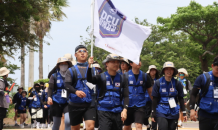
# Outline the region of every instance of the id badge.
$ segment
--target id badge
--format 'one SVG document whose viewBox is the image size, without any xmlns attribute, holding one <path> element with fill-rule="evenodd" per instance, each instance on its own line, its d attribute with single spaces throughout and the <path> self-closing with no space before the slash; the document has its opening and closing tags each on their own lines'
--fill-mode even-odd
<svg viewBox="0 0 218 130">
<path fill-rule="evenodd" d="M 166 92 L 166 88 L 162 88 L 162 92 Z"/>
<path fill-rule="evenodd" d="M 187 91 L 184 87 L 183 91 L 186 96 L 187 92 Z"/>
<path fill-rule="evenodd" d="M 64 89 L 62 89 L 61 97 L 63 98 L 67 98 L 67 91 Z"/>
<path fill-rule="evenodd" d="M 176 103 L 174 97 L 170 98 L 169 97 L 169 102 L 170 108 L 175 108 L 176 107 Z"/>
<path fill-rule="evenodd" d="M 96 86 L 92 84 L 93 83 L 87 82 L 86 84 L 91 90 Z"/>
<path fill-rule="evenodd" d="M 217 98 L 218 100 L 218 87 L 214 87 L 214 98 Z"/>
</svg>

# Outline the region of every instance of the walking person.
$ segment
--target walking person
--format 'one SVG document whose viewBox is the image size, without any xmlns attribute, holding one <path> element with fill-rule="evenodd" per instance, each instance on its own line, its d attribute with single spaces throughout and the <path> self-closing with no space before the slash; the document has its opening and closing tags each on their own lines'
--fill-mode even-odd
<svg viewBox="0 0 218 130">
<path fill-rule="evenodd" d="M 93 62 L 93 57 L 89 57 L 89 67 L 87 77 L 87 81 L 97 85 L 99 90 L 98 95 L 98 110 L 99 126 L 99 130 L 122 130 L 122 126 L 127 117 L 127 110 L 129 102 L 129 98 L 128 79 L 124 76 L 120 75 L 117 71 L 118 70 L 120 61 L 122 60 L 121 57 L 115 54 L 109 54 L 103 62 L 103 64 L 107 66 L 107 71 L 103 73 L 100 75 L 93 76 L 91 72 L 91 65 Z M 123 100 L 123 104 L 122 106 L 122 102 Z"/>
<path fill-rule="evenodd" d="M 188 97 L 190 97 L 192 88 L 191 82 L 187 79 L 188 75 L 188 73 L 186 69 L 185 68 L 182 68 L 178 69 L 178 82 L 179 80 L 182 84 L 183 86 L 184 97 L 184 101 L 185 105 L 186 105 L 189 99 Z M 183 121 L 183 114 L 184 113 L 180 112 L 180 115 L 178 123 L 178 127 L 184 127 L 182 123 Z"/>
<path fill-rule="evenodd" d="M 137 64 L 132 62 L 133 61 L 129 61 L 130 65 L 133 68 L 123 75 L 126 76 L 128 80 L 129 92 L 129 105 L 127 111 L 127 118 L 124 123 L 124 129 L 122 130 L 130 130 L 131 128 L 132 123 L 135 123 L 136 129 L 137 130 L 142 130 L 143 125 L 146 111 L 145 110 L 146 102 L 148 97 L 145 97 L 145 93 L 147 92 L 152 99 L 151 95 L 153 82 L 148 74 L 140 70 L 140 69 L 142 65 L 141 60 L 137 66 Z"/>
<path fill-rule="evenodd" d="M 0 130 L 4 129 L 3 128 L 3 120 L 6 116 L 6 112 L 9 107 L 10 101 L 9 97 L 8 92 L 5 92 L 5 88 L 8 87 L 7 79 L 8 75 L 10 72 L 6 67 L 2 67 L 1 69 L 0 67 Z"/>
<path fill-rule="evenodd" d="M 216 57 L 215 57 L 211 66 L 212 67 L 212 71 L 204 73 L 197 77 L 193 86 L 193 87 L 190 99 L 190 107 L 191 111 L 190 116 L 191 120 L 196 121 L 197 117 L 199 121 L 199 129 L 202 130 L 218 130 L 218 85 L 218 56 Z M 199 107 L 198 116 L 197 116 L 194 108 L 195 106 L 195 102 L 197 95 L 199 92 L 200 89 Z"/>
<path fill-rule="evenodd" d="M 21 86 L 19 86 L 17 90 L 18 91 L 13 97 L 13 101 L 12 99 L 13 103 L 14 105 L 15 103 L 15 117 L 14 115 L 15 126 L 19 126 L 17 123 L 18 110 L 18 106 L 17 101 L 22 97 L 21 94 L 22 90 L 23 92 L 23 87 Z M 27 125 L 26 123 L 25 126 Z"/>
<path fill-rule="evenodd" d="M 69 130 L 71 129 L 70 126 L 69 114 L 68 107 L 68 97 L 66 89 L 65 91 L 65 87 L 64 83 L 66 79 L 66 73 L 68 69 L 68 68 L 72 66 L 72 64 L 69 60 L 69 59 L 65 57 L 62 57 L 58 59 L 58 61 L 56 65 L 57 71 L 51 75 L 49 82 L 48 97 L 48 105 L 52 105 L 50 107 L 51 113 L 53 117 L 54 126 L 53 124 L 52 130 L 59 130 L 59 128 L 61 124 L 61 118 L 63 113 L 64 113 L 65 129 L 65 130 Z"/>
<path fill-rule="evenodd" d="M 147 127 L 147 130 L 157 130 L 157 122 L 151 122 L 151 126 L 149 123 L 149 118 L 151 115 L 152 105 L 152 101 L 147 91 L 146 91 L 145 95 L 146 99 L 147 103 L 146 101 L 145 112 L 145 116 L 144 125 L 148 126 Z M 147 73 L 149 77 L 150 75 L 151 81 L 151 82 L 155 83 L 156 80 L 159 79 L 159 73 L 156 66 L 154 65 L 150 65 L 148 70 Z"/>
<path fill-rule="evenodd" d="M 119 74 L 123 74 L 129 71 L 130 69 L 131 71 L 131 67 L 128 59 L 124 58 L 121 62 L 120 60 L 120 66 L 118 72 Z"/>
<path fill-rule="evenodd" d="M 42 123 L 43 114 L 42 103 L 43 105 L 42 98 L 42 91 L 40 91 L 41 89 L 40 85 L 36 83 L 35 85 L 34 83 L 34 91 L 32 91 L 28 99 L 30 99 L 32 100 L 31 103 L 32 101 L 31 105 L 31 109 L 32 119 L 34 120 L 34 124 L 32 124 L 31 128 L 32 126 L 32 128 L 36 126 L 37 130 L 38 129 L 40 128 L 40 124 Z"/>
<path fill-rule="evenodd" d="M 152 92 L 153 99 L 152 104 L 152 121 L 155 122 L 157 121 L 158 125 L 158 130 L 175 130 L 177 126 L 178 122 L 179 114 L 179 110 L 183 111 L 184 121 L 188 120 L 187 119 L 183 96 L 184 98 L 183 88 L 182 83 L 177 80 L 173 77 L 176 76 L 178 72 L 174 65 L 174 63 L 170 62 L 165 62 L 163 66 L 163 68 L 161 72 L 164 76 L 159 79 L 155 81 Z M 179 101 L 180 105 L 179 107 L 178 103 Z M 156 120 L 154 119 L 157 118 Z"/>
<path fill-rule="evenodd" d="M 24 124 L 26 120 L 27 115 L 26 112 L 26 111 L 28 104 L 29 103 L 27 97 L 26 99 L 27 92 L 26 91 L 22 91 L 21 94 L 22 97 L 20 98 L 19 99 L 17 103 L 18 105 L 18 113 L 20 116 L 20 127 L 23 128 L 24 128 L 25 125 Z"/>
</svg>

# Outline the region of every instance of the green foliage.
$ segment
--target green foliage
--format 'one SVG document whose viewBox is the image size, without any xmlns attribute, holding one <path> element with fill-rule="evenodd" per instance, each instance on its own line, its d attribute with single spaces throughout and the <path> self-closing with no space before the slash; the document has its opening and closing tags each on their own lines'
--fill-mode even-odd
<svg viewBox="0 0 218 130">
<path fill-rule="evenodd" d="M 6 110 L 8 110 L 6 116 L 6 117 L 11 118 L 13 118 L 15 114 L 15 113 L 16 112 L 12 111 L 15 107 L 15 105 L 14 104 L 10 104 L 8 109 Z"/>
<path fill-rule="evenodd" d="M 176 13 L 171 15 L 171 17 L 167 18 L 158 17 L 156 21 L 164 26 L 162 26 L 158 27 L 164 32 L 175 31 L 183 32 L 189 35 L 188 36 L 188 37 L 190 44 L 187 44 L 187 56 L 191 57 L 193 61 L 201 62 L 201 66 L 203 71 L 208 71 L 208 66 L 210 66 L 214 57 L 218 54 L 218 3 L 214 2 L 213 5 L 209 5 L 204 7 L 196 2 L 195 1 L 191 1 L 189 5 L 186 7 L 180 7 L 178 8 Z M 214 55 L 208 55 L 212 53 Z"/>
<path fill-rule="evenodd" d="M 49 79 L 40 79 L 36 81 L 35 80 L 34 84 L 37 83 L 39 84 L 40 82 L 49 83 Z"/>
</svg>

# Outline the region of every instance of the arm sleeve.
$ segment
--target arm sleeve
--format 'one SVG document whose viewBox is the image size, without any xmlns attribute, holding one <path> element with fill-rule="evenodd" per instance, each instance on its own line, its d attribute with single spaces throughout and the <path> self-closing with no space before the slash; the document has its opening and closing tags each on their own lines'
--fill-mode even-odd
<svg viewBox="0 0 218 130">
<path fill-rule="evenodd" d="M 190 96 L 190 109 L 194 109 L 196 101 L 197 94 L 199 93 L 199 89 L 198 88 L 194 88 L 193 87 L 192 92 Z"/>
<path fill-rule="evenodd" d="M 147 75 L 147 79 L 146 82 L 147 80 L 146 84 L 146 88 L 149 88 L 153 86 L 154 84 L 153 80 L 151 79 L 149 75 Z"/>
<path fill-rule="evenodd" d="M 184 97 L 183 86 L 181 82 L 177 81 L 177 85 L 179 85 L 175 88 L 179 90 L 177 90 L 178 92 L 178 97 L 182 97 L 183 98 Z"/>
<path fill-rule="evenodd" d="M 193 87 L 190 81 L 188 81 L 189 87 L 188 85 L 189 93 L 191 96 L 191 92 L 193 88 Z"/>
<path fill-rule="evenodd" d="M 92 76 L 92 68 L 88 68 L 87 77 L 87 81 L 93 84 L 96 84 L 99 88 L 102 87 L 101 82 L 101 75 Z"/>
<path fill-rule="evenodd" d="M 72 81 L 73 83 L 71 76 L 70 70 L 68 69 L 66 73 L 65 80 L 65 89 L 69 92 L 75 94 L 76 90 L 77 91 L 72 85 L 73 84 Z"/>
<path fill-rule="evenodd" d="M 51 76 L 49 82 L 48 95 L 48 97 L 51 97 L 54 89 L 54 81 L 55 83 L 54 78 L 51 74 Z"/>
<path fill-rule="evenodd" d="M 122 78 L 124 82 L 123 83 L 123 87 L 122 85 L 123 89 L 123 93 L 124 103 L 123 105 L 125 105 L 123 107 L 127 109 L 128 108 L 129 100 L 129 92 L 128 83 L 128 79 L 123 75 L 122 74 Z"/>
<path fill-rule="evenodd" d="M 182 112 L 184 112 L 185 111 L 186 112 L 184 102 L 184 101 L 183 97 L 178 97 L 179 102 L 180 104 L 180 108 Z M 183 113 L 183 115 L 184 116 L 186 116 L 186 113 Z"/>
<path fill-rule="evenodd" d="M 158 101 L 159 98 L 157 97 L 153 97 L 152 104 L 152 117 L 156 117 L 156 109 Z"/>
</svg>

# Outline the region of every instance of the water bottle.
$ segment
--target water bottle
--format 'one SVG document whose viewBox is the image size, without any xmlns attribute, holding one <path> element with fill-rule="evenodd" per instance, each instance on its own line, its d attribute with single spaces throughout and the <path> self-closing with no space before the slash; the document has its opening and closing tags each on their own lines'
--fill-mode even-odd
<svg viewBox="0 0 218 130">
<path fill-rule="evenodd" d="M 10 103 L 9 95 L 7 95 L 5 96 L 7 103 Z"/>
</svg>

